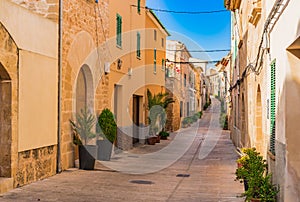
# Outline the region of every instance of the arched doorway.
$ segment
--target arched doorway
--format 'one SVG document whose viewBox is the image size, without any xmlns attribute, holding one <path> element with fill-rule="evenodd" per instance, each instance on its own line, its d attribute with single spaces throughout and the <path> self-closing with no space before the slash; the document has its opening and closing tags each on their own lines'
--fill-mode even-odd
<svg viewBox="0 0 300 202">
<path fill-rule="evenodd" d="M 76 88 L 76 95 L 75 93 L 76 99 L 76 105 L 75 112 L 79 114 L 82 109 L 86 109 L 93 113 L 94 105 L 94 92 L 93 79 L 92 74 L 89 67 L 87 65 L 83 65 L 80 69 L 80 70 L 77 77 Z"/>
<path fill-rule="evenodd" d="M 256 96 L 256 100 L 255 115 L 255 146 L 258 151 L 262 154 L 263 154 L 264 142 L 262 128 L 262 107 L 261 96 L 261 92 L 260 85 L 258 85 Z"/>
<path fill-rule="evenodd" d="M 11 81 L 10 77 L 5 69 L 0 62 L 0 118 L 0 171 L 0 177 L 11 177 L 11 147 L 12 133 L 11 135 L 12 129 L 12 121 L 11 114 L 12 94 Z"/>
</svg>

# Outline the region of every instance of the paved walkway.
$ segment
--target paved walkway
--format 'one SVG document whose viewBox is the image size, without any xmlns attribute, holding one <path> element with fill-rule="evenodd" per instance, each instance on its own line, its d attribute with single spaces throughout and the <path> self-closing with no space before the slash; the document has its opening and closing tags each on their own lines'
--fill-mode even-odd
<svg viewBox="0 0 300 202">
<path fill-rule="evenodd" d="M 219 102 L 213 98 L 212 106 L 204 115 L 202 119 L 191 127 L 180 131 L 176 134 L 172 134 L 171 140 L 163 141 L 159 144 L 154 145 L 147 145 L 136 148 L 129 152 L 124 152 L 120 154 L 116 154 L 110 162 L 98 162 L 94 171 L 86 171 L 75 169 L 71 169 L 62 173 L 44 180 L 19 188 L 13 190 L 1 196 L 0 201 L 98 201 L 201 201 L 205 202 L 226 201 L 231 202 L 244 200 L 237 197 L 243 190 L 242 185 L 234 180 L 235 176 L 234 173 L 236 166 L 235 160 L 237 155 L 229 137 L 229 132 L 220 130 L 218 122 L 219 112 Z M 189 177 L 178 177 L 177 174 L 182 174 Z"/>
</svg>

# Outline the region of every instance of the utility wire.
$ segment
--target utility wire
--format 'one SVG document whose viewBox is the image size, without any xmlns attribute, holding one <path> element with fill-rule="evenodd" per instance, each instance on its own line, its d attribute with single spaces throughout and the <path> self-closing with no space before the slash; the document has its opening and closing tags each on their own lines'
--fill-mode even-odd
<svg viewBox="0 0 300 202">
<path fill-rule="evenodd" d="M 189 64 L 204 63 L 216 63 L 220 61 L 218 60 L 204 61 L 194 62 L 180 61 L 172 61 L 168 60 L 165 62 L 169 62 L 179 64 Z"/>
<path fill-rule="evenodd" d="M 228 12 L 230 11 L 223 9 L 225 10 L 219 10 L 203 11 L 180 11 L 170 10 L 154 8 L 144 7 L 140 6 L 140 8 L 147 9 L 154 11 L 161 12 L 169 13 L 182 14 L 210 14 L 215 13 Z M 134 7 L 139 7 L 136 5 L 131 5 Z"/>
<path fill-rule="evenodd" d="M 188 52 L 227 52 L 231 50 L 229 49 L 217 49 L 213 50 L 188 50 Z M 177 52 L 182 51 L 187 51 L 185 49 L 181 50 L 176 50 L 168 49 L 165 51 L 179 51 Z"/>
</svg>

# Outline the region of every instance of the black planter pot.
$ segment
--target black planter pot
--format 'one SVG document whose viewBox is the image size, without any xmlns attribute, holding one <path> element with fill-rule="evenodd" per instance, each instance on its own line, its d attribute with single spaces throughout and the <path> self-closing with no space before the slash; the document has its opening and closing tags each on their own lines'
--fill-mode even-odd
<svg viewBox="0 0 300 202">
<path fill-rule="evenodd" d="M 249 187 L 248 186 L 248 181 L 245 179 L 243 180 L 244 184 L 244 190 L 247 191 Z"/>
<path fill-rule="evenodd" d="M 82 145 L 80 146 L 79 147 L 79 168 L 85 170 L 92 170 L 94 169 L 95 161 L 96 147 L 95 145 Z"/>
<path fill-rule="evenodd" d="M 113 145 L 110 141 L 105 139 L 106 140 L 97 140 L 97 144 L 98 148 L 97 153 L 97 159 L 103 161 L 110 161 L 112 151 L 112 147 Z"/>
</svg>

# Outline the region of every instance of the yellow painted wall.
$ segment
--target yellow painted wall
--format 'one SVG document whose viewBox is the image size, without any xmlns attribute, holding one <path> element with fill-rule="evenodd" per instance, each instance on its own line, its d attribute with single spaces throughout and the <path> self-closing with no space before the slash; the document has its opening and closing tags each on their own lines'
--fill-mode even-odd
<svg viewBox="0 0 300 202">
<path fill-rule="evenodd" d="M 162 60 L 166 61 L 166 33 L 161 27 L 155 19 L 153 15 L 150 11 L 146 11 L 146 38 L 147 36 L 146 45 L 146 78 L 147 84 L 154 84 L 162 86 L 165 86 L 165 68 L 162 64 Z M 156 71 L 154 71 L 154 49 L 156 49 Z M 156 38 L 155 40 L 154 33 L 155 31 L 156 33 Z"/>
<path fill-rule="evenodd" d="M 145 60 L 145 55 L 142 48 L 145 46 L 145 9 L 141 8 L 141 12 L 137 13 L 137 8 L 130 5 L 137 5 L 137 1 L 133 0 L 122 2 L 122 6 L 120 6 L 120 2 L 116 0 L 111 0 L 109 3 L 109 43 L 111 67 L 111 71 L 109 75 L 109 85 L 108 90 L 109 100 L 112 100 L 109 106 L 114 112 L 114 88 L 115 84 L 120 85 L 118 96 L 118 103 L 119 103 L 117 112 L 118 116 L 118 126 L 128 126 L 132 125 L 132 95 L 138 95 L 143 96 L 145 92 L 141 89 L 145 84 L 145 74 L 144 70 Z M 122 17 L 122 47 L 117 47 L 116 41 L 117 29 L 117 14 Z M 139 32 L 141 36 L 141 57 L 138 58 L 136 53 L 137 47 L 137 33 Z M 118 70 L 118 60 L 122 60 L 122 65 Z M 141 7 L 145 7 L 145 1 L 141 0 Z M 140 121 L 143 121 L 143 116 L 140 116 Z M 144 104 L 144 98 L 142 98 L 143 102 Z"/>
<path fill-rule="evenodd" d="M 23 49 L 53 58 L 57 58 L 58 42 L 57 34 L 58 32 L 58 24 L 50 20 L 43 17 L 37 15 L 31 12 L 27 9 L 15 4 L 8 0 L 0 0 L 0 7 L 1 11 L 0 14 L 0 20 L 9 32 L 19 48 Z"/>
<path fill-rule="evenodd" d="M 22 50 L 19 53 L 20 57 L 19 64 L 20 67 L 19 72 L 19 113 L 19 129 L 18 150 L 21 151 L 57 144 L 57 71 L 57 61 L 58 60 L 30 52 Z"/>
<path fill-rule="evenodd" d="M 109 99 L 111 100 L 110 107 L 114 111 L 114 85 L 117 84 L 121 86 L 120 91 L 121 100 L 118 114 L 118 126 L 130 126 L 132 123 L 132 96 L 137 95 L 141 96 L 142 101 L 140 109 L 144 113 L 140 115 L 140 122 L 143 124 L 146 118 L 145 112 L 146 108 L 146 88 L 149 87 L 154 92 L 160 92 L 161 86 L 164 86 L 164 72 L 161 65 L 163 57 L 165 59 L 165 48 L 166 35 L 158 26 L 157 22 L 153 22 L 153 17 L 151 13 L 142 7 L 146 6 L 144 0 L 141 1 L 141 12 L 137 13 L 137 8 L 132 6 L 137 4 L 137 0 L 124 1 L 120 7 L 120 2 L 116 0 L 112 0 L 109 5 L 110 17 L 109 45 L 111 56 L 111 72 L 109 75 L 110 80 L 109 85 Z M 122 47 L 117 47 L 116 40 L 116 30 L 117 24 L 116 19 L 118 13 L 122 18 Z M 157 49 L 157 71 L 155 75 L 153 72 L 153 64 L 154 56 L 153 50 L 155 46 Z M 138 58 L 136 53 L 137 47 L 137 33 L 139 32 L 141 36 L 140 46 L 141 50 L 141 56 Z M 153 44 L 153 28 L 157 30 L 157 42 Z M 122 65 L 120 69 L 117 68 L 119 58 L 122 62 Z M 164 37 L 164 47 L 161 46 L 161 38 Z M 154 85 L 148 85 L 149 83 L 158 85 L 158 87 Z M 132 73 L 129 75 L 129 71 Z"/>
<path fill-rule="evenodd" d="M 8 0 L 2 0 L 0 3 L 0 20 L 11 36 L 20 50 L 19 53 L 19 62 L 18 66 L 19 72 L 19 109 L 18 138 L 13 140 L 18 142 L 18 151 L 22 151 L 50 145 L 57 144 L 57 77 L 58 36 L 58 24 L 44 17 L 35 14 L 28 9 L 22 7 Z"/>
</svg>

